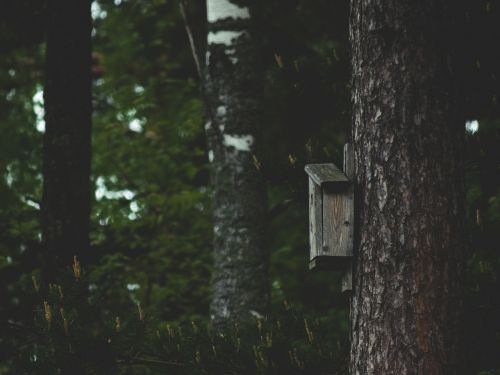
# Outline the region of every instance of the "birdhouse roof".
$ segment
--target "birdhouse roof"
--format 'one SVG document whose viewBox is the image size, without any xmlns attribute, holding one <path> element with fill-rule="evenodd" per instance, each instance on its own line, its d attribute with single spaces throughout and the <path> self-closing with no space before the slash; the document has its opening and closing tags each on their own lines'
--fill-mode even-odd
<svg viewBox="0 0 500 375">
<path fill-rule="evenodd" d="M 350 182 L 346 175 L 333 163 L 325 163 L 321 164 L 309 164 L 305 166 L 305 171 L 309 176 L 316 184 L 321 186 L 338 183 L 348 183 Z"/>
</svg>

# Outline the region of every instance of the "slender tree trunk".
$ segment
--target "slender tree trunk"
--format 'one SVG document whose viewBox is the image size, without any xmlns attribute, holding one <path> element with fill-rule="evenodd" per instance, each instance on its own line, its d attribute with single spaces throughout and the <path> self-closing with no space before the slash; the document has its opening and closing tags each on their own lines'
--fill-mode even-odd
<svg viewBox="0 0 500 375">
<path fill-rule="evenodd" d="M 464 245 L 464 186 L 463 151 L 464 119 L 457 104 L 451 55 L 448 51 L 450 47 L 447 9 L 444 0 L 352 0 L 350 34 L 353 51 L 353 136 L 355 147 L 355 181 L 359 230 L 351 312 L 351 374 L 459 374 L 459 346 Z"/>
<path fill-rule="evenodd" d="M 266 193 L 263 180 L 254 155 L 259 134 L 259 104 L 261 81 L 258 71 L 259 64 L 254 32 L 251 26 L 249 7 L 250 1 L 207 0 L 208 31 L 206 90 L 207 104 L 210 120 L 206 125 L 210 161 L 212 166 L 212 179 L 214 195 L 214 266 L 212 282 L 213 294 L 211 305 L 211 318 L 216 325 L 242 320 L 257 314 L 265 314 L 269 300 L 268 283 L 268 254 L 265 244 Z"/>
<path fill-rule="evenodd" d="M 90 184 L 91 102 L 91 30 L 90 1 L 48 0 L 46 64 L 46 80 L 44 92 L 46 125 L 44 140 L 42 219 L 42 239 L 45 251 L 43 255 L 45 275 L 49 280 L 55 278 L 54 267 L 62 265 L 70 265 L 72 257 L 88 249 L 89 245 Z"/>
</svg>

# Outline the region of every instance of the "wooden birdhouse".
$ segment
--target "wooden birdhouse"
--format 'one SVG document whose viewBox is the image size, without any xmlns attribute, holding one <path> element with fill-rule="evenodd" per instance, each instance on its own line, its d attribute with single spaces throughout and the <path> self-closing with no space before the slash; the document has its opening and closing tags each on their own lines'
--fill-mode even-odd
<svg viewBox="0 0 500 375">
<path fill-rule="evenodd" d="M 305 170 L 309 177 L 309 213 L 310 259 L 309 268 L 324 270 L 343 270 L 350 273 L 350 264 L 353 251 L 354 221 L 354 194 L 351 180 L 353 167 L 351 145 L 347 144 L 344 149 L 344 172 L 333 163 L 323 164 L 312 164 L 306 165 Z"/>
</svg>

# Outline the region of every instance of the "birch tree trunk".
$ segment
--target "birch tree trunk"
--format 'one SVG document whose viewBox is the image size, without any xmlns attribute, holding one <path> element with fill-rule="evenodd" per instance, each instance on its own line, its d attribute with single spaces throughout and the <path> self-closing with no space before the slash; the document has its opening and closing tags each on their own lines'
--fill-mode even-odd
<svg viewBox="0 0 500 375">
<path fill-rule="evenodd" d="M 464 245 L 464 178 L 463 153 L 464 119 L 457 104 L 455 81 L 449 45 L 449 14 L 444 0 L 352 0 L 350 32 L 353 69 L 353 136 L 355 148 L 355 180 L 359 229 L 351 311 L 351 374 L 460 374 L 459 351 Z"/>
<path fill-rule="evenodd" d="M 89 248 L 90 186 L 91 99 L 91 30 L 90 1 L 48 0 L 48 9 L 46 63 L 46 81 L 44 91 L 46 129 L 44 136 L 43 165 L 42 240 L 45 251 L 43 255 L 45 276 L 50 280 L 55 278 L 57 270 L 55 268 L 64 265 L 69 266 L 73 256 Z"/>
<path fill-rule="evenodd" d="M 269 298 L 268 283 L 268 254 L 265 244 L 266 190 L 254 156 L 259 135 L 259 101 L 261 86 L 261 78 L 258 72 L 259 61 L 249 7 L 250 1 L 207 0 L 208 27 L 205 89 L 210 120 L 205 125 L 212 171 L 214 222 L 214 265 L 212 281 L 213 294 L 211 304 L 211 318 L 216 326 L 247 319 L 253 315 L 261 315 L 266 313 Z"/>
</svg>

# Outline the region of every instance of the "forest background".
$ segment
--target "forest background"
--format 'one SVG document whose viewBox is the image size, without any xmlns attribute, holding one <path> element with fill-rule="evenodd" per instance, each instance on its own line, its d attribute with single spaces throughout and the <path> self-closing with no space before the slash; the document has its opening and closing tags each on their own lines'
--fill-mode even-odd
<svg viewBox="0 0 500 375">
<path fill-rule="evenodd" d="M 102 0 L 92 2 L 93 99 L 92 182 L 95 189 L 92 204 L 91 251 L 80 260 L 95 300 L 99 313 L 89 325 L 98 337 L 100 322 L 111 322 L 116 330 L 116 316 L 136 318 L 138 305 L 156 325 L 203 325 L 209 314 L 212 237 L 209 166 L 204 133 L 204 104 L 198 75 L 177 1 L 162 0 Z M 261 30 L 261 74 L 265 78 L 262 149 L 255 156 L 256 166 L 266 182 L 270 209 L 267 241 L 271 254 L 270 284 L 273 315 L 280 316 L 293 309 L 294 318 L 303 324 L 295 339 L 311 346 L 308 322 L 325 335 L 324 340 L 341 349 L 348 338 L 348 298 L 340 292 L 340 274 L 308 272 L 307 180 L 302 168 L 309 162 L 334 162 L 341 166 L 343 144 L 349 140 L 351 122 L 350 101 L 350 63 L 348 37 L 349 1 L 271 1 L 260 4 L 255 19 Z M 0 325 L 0 374 L 11 374 L 17 366 L 31 368 L 43 358 L 52 358 L 48 347 L 64 340 L 37 326 L 34 314 L 45 314 L 38 304 L 32 277 L 37 281 L 40 263 L 40 204 L 42 192 L 42 138 L 45 124 L 43 96 L 46 16 L 44 1 L 5 1 L 0 21 L 0 171 Z M 500 4 L 483 0 L 468 2 L 463 19 L 461 75 L 466 94 L 467 180 L 467 213 L 469 236 L 465 335 L 470 373 L 498 373 L 500 348 L 499 254 L 500 200 L 499 146 L 500 138 L 499 84 L 500 54 L 495 47 L 500 39 Z M 193 34 L 197 51 L 203 63 L 206 34 L 206 10 L 202 1 L 186 3 L 187 22 Z M 297 343 L 298 353 L 289 356 L 296 371 L 306 371 L 309 352 Z M 129 342 L 142 345 L 136 326 Z M 270 366 L 256 354 L 251 366 Z M 149 362 L 136 373 L 153 373 Z M 192 362 L 197 363 L 196 349 L 188 348 Z M 341 371 L 343 350 L 339 349 L 337 371 Z"/>
</svg>

